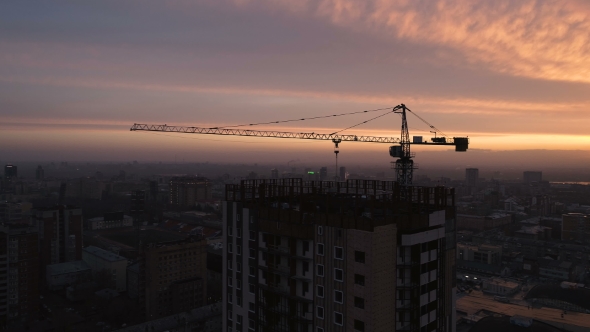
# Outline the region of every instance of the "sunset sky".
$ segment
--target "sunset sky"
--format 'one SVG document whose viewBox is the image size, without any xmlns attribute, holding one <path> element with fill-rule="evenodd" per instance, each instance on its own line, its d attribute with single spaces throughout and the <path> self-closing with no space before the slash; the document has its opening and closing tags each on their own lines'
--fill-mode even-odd
<svg viewBox="0 0 590 332">
<path fill-rule="evenodd" d="M 470 136 L 470 152 L 456 153 L 449 148 L 417 148 L 416 162 L 460 167 L 513 161 L 527 167 L 590 166 L 590 0 L 551 1 L 547 0 L 398 0 L 258 0 L 0 1 L 0 161 L 153 161 L 286 162 L 293 159 L 312 161 L 333 160 L 331 142 L 129 132 L 132 123 L 145 123 L 209 127 L 315 116 L 375 109 L 403 103 L 450 136 Z M 368 119 L 372 114 L 251 128 L 329 133 Z M 351 143 L 341 145 L 343 163 L 388 163 L 387 145 Z M 400 136 L 400 117 L 392 114 L 343 133 L 386 136 Z M 408 118 L 411 134 L 430 136 L 427 126 L 414 116 Z"/>
</svg>

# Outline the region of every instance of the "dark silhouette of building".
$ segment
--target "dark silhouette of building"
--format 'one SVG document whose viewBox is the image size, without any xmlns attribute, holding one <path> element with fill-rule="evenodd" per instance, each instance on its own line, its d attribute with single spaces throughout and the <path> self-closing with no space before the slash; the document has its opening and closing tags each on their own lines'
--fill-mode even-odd
<svg viewBox="0 0 590 332">
<path fill-rule="evenodd" d="M 279 177 L 279 171 L 276 169 L 271 169 L 271 178 L 274 179 L 278 179 Z"/>
<path fill-rule="evenodd" d="M 466 171 L 465 180 L 466 184 L 469 194 L 471 194 L 475 193 L 477 185 L 478 185 L 479 171 L 477 168 L 467 168 Z"/>
<path fill-rule="evenodd" d="M 169 203 L 173 205 L 184 206 L 194 206 L 199 201 L 212 199 L 212 190 L 210 181 L 206 177 L 185 176 L 183 177 L 173 177 L 169 183 Z"/>
<path fill-rule="evenodd" d="M 5 165 L 4 171 L 4 175 L 6 179 L 8 179 L 17 178 L 18 176 L 17 166 L 13 165 Z"/>
<path fill-rule="evenodd" d="M 196 308 L 206 304 L 207 258 L 207 241 L 198 237 L 191 237 L 184 240 L 148 244 L 144 250 L 144 267 L 139 269 L 143 275 L 140 280 L 145 280 L 143 301 L 145 305 L 146 320 L 150 320 L 167 316 Z"/>
<path fill-rule="evenodd" d="M 339 181 L 345 181 L 347 180 L 347 176 L 346 167 L 340 167 L 339 170 Z"/>
<path fill-rule="evenodd" d="M 320 180 L 323 181 L 327 181 L 328 179 L 328 172 L 327 167 L 321 167 L 320 170 Z"/>
<path fill-rule="evenodd" d="M 36 170 L 36 179 L 39 180 L 43 180 L 44 178 L 44 170 L 41 165 L 38 165 L 37 169 Z"/>
<path fill-rule="evenodd" d="M 526 184 L 530 184 L 534 182 L 538 182 L 537 183 L 542 181 L 542 172 L 540 171 L 524 171 L 523 174 L 523 182 Z"/>
<path fill-rule="evenodd" d="M 83 223 L 82 210 L 76 207 L 64 205 L 59 205 L 52 207 L 35 209 L 32 214 L 32 223 L 38 229 L 39 235 L 40 260 L 42 269 L 49 265 L 73 261 L 82 259 L 82 239 Z"/>
<path fill-rule="evenodd" d="M 300 179 L 243 181 L 238 185 L 227 185 L 223 205 L 225 246 L 223 252 L 224 287 L 223 292 L 223 331 L 454 331 L 455 260 L 456 256 L 454 190 L 449 188 L 403 187 L 392 181 L 352 180 L 345 182 L 305 182 Z"/>
<path fill-rule="evenodd" d="M 39 305 L 39 276 L 38 233 L 36 229 L 30 226 L 2 225 L 0 229 L 0 322 L 4 323 L 17 321 L 26 322 L 34 321 L 38 317 Z"/>
</svg>

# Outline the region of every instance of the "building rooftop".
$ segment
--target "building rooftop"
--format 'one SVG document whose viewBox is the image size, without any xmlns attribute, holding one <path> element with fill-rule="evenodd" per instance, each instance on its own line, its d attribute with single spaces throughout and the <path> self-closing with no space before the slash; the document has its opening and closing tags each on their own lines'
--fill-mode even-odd
<svg viewBox="0 0 590 332">
<path fill-rule="evenodd" d="M 93 246 L 88 246 L 90 247 L 83 248 L 83 251 L 87 253 L 91 254 L 100 258 L 111 262 L 122 261 L 126 261 L 127 259 L 112 252 Z"/>
<path fill-rule="evenodd" d="M 529 234 L 533 235 L 543 233 L 547 230 L 551 230 L 551 227 L 542 226 L 536 225 L 538 226 L 524 226 L 519 230 L 515 232 L 518 233 Z"/>
<path fill-rule="evenodd" d="M 105 217 L 103 216 L 99 217 L 96 217 L 88 219 L 88 221 L 94 222 L 97 221 L 104 221 Z M 127 215 L 123 215 L 123 219 L 126 220 L 133 219 L 132 217 Z"/>
<path fill-rule="evenodd" d="M 345 228 L 352 228 L 371 231 L 376 227 L 396 223 L 399 230 L 412 231 L 429 226 L 429 215 L 434 212 L 443 211 L 450 215 L 455 213 L 455 193 L 453 188 L 439 187 L 404 186 L 394 181 L 362 180 L 350 179 L 345 182 L 327 181 L 305 181 L 299 178 L 242 180 L 240 184 L 226 184 L 225 200 L 229 202 L 241 202 L 245 207 L 259 209 L 259 218 L 269 220 L 284 220 L 290 223 L 310 225 L 314 223 L 320 223 Z"/>
<path fill-rule="evenodd" d="M 62 263 L 50 265 L 49 264 L 46 268 L 47 273 L 52 276 L 57 275 L 73 273 L 86 270 L 90 271 L 91 269 L 86 262 L 82 261 L 74 261 L 70 262 Z"/>
</svg>

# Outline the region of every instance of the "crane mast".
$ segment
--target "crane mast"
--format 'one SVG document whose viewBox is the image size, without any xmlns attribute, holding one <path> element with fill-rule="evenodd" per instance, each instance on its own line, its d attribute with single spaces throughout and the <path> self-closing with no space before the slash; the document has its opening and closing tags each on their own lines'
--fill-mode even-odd
<svg viewBox="0 0 590 332">
<path fill-rule="evenodd" d="M 200 134 L 278 138 L 320 140 L 332 141 L 335 145 L 336 167 L 339 150 L 339 143 L 348 142 L 382 143 L 397 144 L 390 147 L 390 156 L 398 159 L 392 163 L 392 167 L 395 171 L 397 180 L 400 185 L 411 185 L 413 178 L 413 170 L 417 168 L 412 159 L 414 155 L 410 150 L 410 145 L 414 144 L 423 145 L 450 145 L 455 146 L 455 151 L 463 152 L 468 149 L 469 141 L 468 137 L 458 137 L 448 138 L 433 126 L 407 108 L 403 103 L 392 108 L 390 112 L 400 114 L 402 119 L 401 138 L 392 137 L 357 135 L 343 135 L 335 133 L 330 134 L 295 132 L 235 129 L 220 127 L 213 127 L 209 128 L 160 125 L 142 124 L 135 123 L 129 130 L 134 131 L 143 131 Z M 406 116 L 408 111 L 412 113 L 434 130 L 435 136 L 430 141 L 419 139 L 410 140 L 408 125 Z M 436 138 L 436 133 L 443 135 Z M 355 114 L 360 112 L 348 113 Z"/>
<path fill-rule="evenodd" d="M 402 118 L 401 136 L 399 150 L 396 145 L 390 148 L 390 156 L 399 158 L 391 164 L 395 170 L 397 182 L 401 185 L 408 185 L 412 183 L 414 166 L 414 163 L 412 159 L 413 156 L 410 150 L 410 143 L 409 132 L 406 115 L 407 108 L 403 103 L 399 109 L 393 111 L 400 114 Z"/>
</svg>

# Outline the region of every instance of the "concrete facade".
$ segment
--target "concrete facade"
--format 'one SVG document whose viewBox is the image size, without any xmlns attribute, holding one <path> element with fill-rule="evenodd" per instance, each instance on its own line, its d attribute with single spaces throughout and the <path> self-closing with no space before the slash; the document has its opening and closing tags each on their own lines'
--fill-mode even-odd
<svg viewBox="0 0 590 332">
<path fill-rule="evenodd" d="M 207 257 L 206 240 L 199 238 L 193 237 L 182 240 L 149 244 L 145 249 L 144 268 L 139 270 L 145 275 L 140 279 L 145 279 L 145 305 L 146 319 L 150 320 L 163 317 L 202 306 L 206 304 L 206 263 Z"/>
<path fill-rule="evenodd" d="M 410 201 L 397 200 L 395 183 L 375 181 L 323 182 L 304 182 L 300 179 L 275 180 L 245 180 L 239 185 L 228 185 L 223 206 L 224 241 L 223 258 L 223 331 L 392 331 L 396 330 L 419 331 L 454 330 L 454 275 L 455 239 L 453 191 L 442 188 L 409 188 Z M 441 201 L 431 206 L 427 203 L 417 210 L 405 210 L 426 196 L 431 197 L 428 202 Z M 360 196 L 383 187 L 380 198 Z"/>
<path fill-rule="evenodd" d="M 46 266 L 46 281 L 49 290 L 60 290 L 72 285 L 85 282 L 92 280 L 92 270 L 85 262 L 80 260 L 81 261 L 75 261 L 50 265 Z"/>
<path fill-rule="evenodd" d="M 95 278 L 103 273 L 111 278 L 113 288 L 120 292 L 126 291 L 127 287 L 127 259 L 113 253 L 97 247 L 91 246 L 83 249 L 82 255 L 83 261 L 89 265 Z"/>
</svg>

